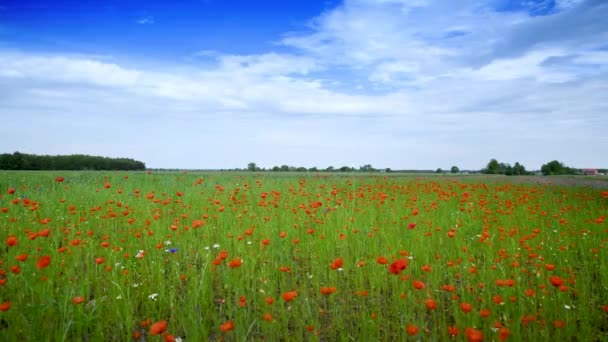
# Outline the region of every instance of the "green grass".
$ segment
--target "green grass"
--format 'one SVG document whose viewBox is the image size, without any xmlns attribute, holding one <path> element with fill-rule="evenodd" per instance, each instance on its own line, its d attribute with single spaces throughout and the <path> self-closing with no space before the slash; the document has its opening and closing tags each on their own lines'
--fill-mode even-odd
<svg viewBox="0 0 608 342">
<path fill-rule="evenodd" d="M 606 340 L 608 336 L 608 261 L 605 247 L 608 227 L 603 219 L 608 207 L 608 194 L 587 188 L 513 184 L 465 178 L 380 175 L 256 174 L 241 173 L 5 172 L 0 173 L 1 280 L 0 301 L 11 308 L 0 312 L 0 333 L 5 340 L 131 340 L 134 334 L 147 341 L 163 340 L 150 335 L 150 323 L 166 321 L 166 333 L 190 341 L 217 340 L 405 340 L 451 340 L 447 327 L 457 326 L 460 340 L 468 327 L 481 331 L 486 340 L 499 340 L 500 327 L 508 329 L 509 340 Z M 399 259 L 408 260 L 408 267 L 397 275 L 389 273 L 389 264 Z M 41 256 L 50 256 L 51 263 L 45 269 L 37 266 Z M 561 290 L 550 283 L 551 275 L 564 281 Z M 283 293 L 297 291 L 295 299 L 286 303 Z M 231 320 L 234 329 L 222 332 L 221 325 Z M 321 287 L 335 287 L 335 293 L 322 295 Z M 419 328 L 415 336 L 408 336 L 407 325 Z M 344 266 L 333 270 L 331 264 L 340 257 Z M 437 309 L 429 310 L 424 301 L 434 299 Z M 460 304 L 470 303 L 473 311 L 464 313 Z M 15 246 L 7 246 L 10 236 L 19 240 Z M 414 279 L 425 284 L 423 289 L 414 288 Z M 242 260 L 240 267 L 229 267 L 233 260 Z M 85 299 L 78 305 L 72 300 L 79 295 Z M 489 309 L 489 317 L 480 316 L 481 309 Z M 217 259 L 222 250 L 228 255 L 224 260 Z M 62 183 L 54 181 L 58 175 L 66 178 Z M 18 262 L 17 257 L 26 254 L 27 260 Z M 378 263 L 379 256 L 387 259 L 387 264 Z"/>
</svg>

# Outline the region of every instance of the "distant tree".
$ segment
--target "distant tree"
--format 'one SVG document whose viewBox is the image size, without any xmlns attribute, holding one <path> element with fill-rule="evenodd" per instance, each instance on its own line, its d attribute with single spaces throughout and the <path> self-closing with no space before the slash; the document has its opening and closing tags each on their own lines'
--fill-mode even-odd
<svg viewBox="0 0 608 342">
<path fill-rule="evenodd" d="M 450 171 L 451 171 L 452 174 L 455 174 L 460 172 L 459 168 L 456 166 L 452 166 Z"/>
<path fill-rule="evenodd" d="M 577 170 L 566 166 L 562 163 L 556 160 L 553 160 L 541 166 L 541 172 L 545 175 L 555 175 L 576 174 Z"/>
<path fill-rule="evenodd" d="M 280 167 L 278 166 L 274 166 L 272 169 L 273 172 L 276 172 L 280 171 Z"/>
<path fill-rule="evenodd" d="M 257 163 L 251 162 L 250 162 L 247 167 L 247 170 L 251 172 L 254 172 L 259 170 L 259 169 L 256 164 Z"/>
<path fill-rule="evenodd" d="M 516 162 L 513 167 L 513 175 L 524 175 L 528 174 L 528 173 L 523 165 L 522 165 L 518 162 Z"/>
<path fill-rule="evenodd" d="M 441 168 L 437 168 L 439 169 L 436 169 L 435 173 L 439 173 L 437 174 L 443 173 L 443 170 Z"/>
<path fill-rule="evenodd" d="M 286 172 L 290 170 L 290 167 L 287 165 L 281 165 L 280 170 L 284 172 Z"/>
<path fill-rule="evenodd" d="M 343 166 L 338 170 L 341 172 L 349 172 L 353 170 L 349 167 L 347 166 Z"/>
<path fill-rule="evenodd" d="M 307 170 L 310 172 L 318 172 L 318 168 L 316 167 L 312 167 Z"/>
<path fill-rule="evenodd" d="M 507 170 L 510 166 L 509 164 L 501 163 L 500 163 L 495 159 L 491 159 L 490 161 L 485 168 L 481 170 L 481 173 L 488 174 L 506 174 Z"/>
<path fill-rule="evenodd" d="M 305 167 L 297 167 L 296 170 L 298 172 L 307 172 L 307 168 Z"/>
<path fill-rule="evenodd" d="M 333 166 L 329 166 L 324 170 L 327 172 L 334 172 L 335 170 Z"/>
<path fill-rule="evenodd" d="M 362 166 L 359 168 L 359 171 L 364 172 L 371 172 L 375 171 L 371 164 L 367 164 Z"/>
<path fill-rule="evenodd" d="M 387 168 L 386 167 L 385 172 L 388 173 L 392 172 L 391 168 Z"/>
</svg>

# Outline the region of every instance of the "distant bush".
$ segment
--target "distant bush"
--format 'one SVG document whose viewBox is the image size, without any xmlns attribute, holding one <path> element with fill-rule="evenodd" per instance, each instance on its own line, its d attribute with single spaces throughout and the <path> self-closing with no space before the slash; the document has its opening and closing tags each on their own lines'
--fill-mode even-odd
<svg viewBox="0 0 608 342">
<path fill-rule="evenodd" d="M 26 154 L 18 152 L 11 153 L 0 154 L 0 169 L 3 170 L 145 170 L 145 163 L 127 158 L 113 158 L 97 156 L 81 155 L 58 155 L 54 156 Z"/>
</svg>

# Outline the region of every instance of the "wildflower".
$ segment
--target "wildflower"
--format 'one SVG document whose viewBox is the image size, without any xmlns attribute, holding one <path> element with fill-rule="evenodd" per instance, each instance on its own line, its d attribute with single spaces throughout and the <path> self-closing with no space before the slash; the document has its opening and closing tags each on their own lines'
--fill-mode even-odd
<svg viewBox="0 0 608 342">
<path fill-rule="evenodd" d="M 15 236 L 11 235 L 7 238 L 6 242 L 9 247 L 13 247 L 13 246 L 17 245 L 18 241 L 18 240 Z"/>
<path fill-rule="evenodd" d="M 233 330 L 234 328 L 234 322 L 232 321 L 226 321 L 226 322 L 220 325 L 220 330 L 223 332 L 228 332 Z"/>
<path fill-rule="evenodd" d="M 321 287 L 320 290 L 321 294 L 326 295 L 328 295 L 336 292 L 336 287 Z"/>
<path fill-rule="evenodd" d="M 448 329 L 448 335 L 452 337 L 457 336 L 459 333 L 459 329 L 455 326 L 448 326 L 447 331 Z"/>
<path fill-rule="evenodd" d="M 509 336 L 510 335 L 510 331 L 508 328 L 504 327 L 501 327 L 499 331 L 499 340 L 502 341 L 506 340 Z"/>
<path fill-rule="evenodd" d="M 388 261 L 385 257 L 381 256 L 380 255 L 377 259 L 377 263 L 383 265 L 388 263 Z"/>
<path fill-rule="evenodd" d="M 213 247 L 215 249 L 217 249 L 221 246 L 218 244 L 214 244 Z"/>
<path fill-rule="evenodd" d="M 418 290 L 421 290 L 425 288 L 425 286 L 424 282 L 418 280 L 414 280 L 413 283 L 414 288 Z"/>
<path fill-rule="evenodd" d="M 170 241 L 166 241 L 163 243 L 167 246 L 171 245 L 172 242 Z"/>
<path fill-rule="evenodd" d="M 55 178 L 55 181 L 59 183 L 63 182 L 65 178 L 60 176 L 59 176 Z"/>
<path fill-rule="evenodd" d="M 295 291 L 290 291 L 282 294 L 282 298 L 283 298 L 285 302 L 289 302 L 293 300 L 294 298 L 298 296 L 298 293 Z"/>
<path fill-rule="evenodd" d="M 344 263 L 342 258 L 337 258 L 330 264 L 331 269 L 336 270 L 340 268 L 342 268 L 343 264 Z"/>
<path fill-rule="evenodd" d="M 393 274 L 397 275 L 402 271 L 406 269 L 408 265 L 408 263 L 407 259 L 399 259 L 389 265 L 389 272 Z"/>
<path fill-rule="evenodd" d="M 242 259 L 238 258 L 235 258 L 228 262 L 229 267 L 233 268 L 237 268 L 241 266 L 242 264 Z"/>
<path fill-rule="evenodd" d="M 12 304 L 10 301 L 6 301 L 0 304 L 0 311 L 7 311 L 11 308 Z"/>
<path fill-rule="evenodd" d="M 460 305 L 461 309 L 464 313 L 469 313 L 472 309 L 472 305 L 468 303 L 464 302 L 463 301 Z"/>
<path fill-rule="evenodd" d="M 28 254 L 21 254 L 15 257 L 16 260 L 22 262 L 26 261 L 28 257 Z"/>
<path fill-rule="evenodd" d="M 566 322 L 562 320 L 555 320 L 554 323 L 554 327 L 558 329 L 560 328 L 564 328 L 566 326 Z"/>
<path fill-rule="evenodd" d="M 73 304 L 82 304 L 85 300 L 86 299 L 82 296 L 77 296 L 72 299 Z"/>
<path fill-rule="evenodd" d="M 137 254 L 136 253 L 136 258 L 141 259 L 144 257 L 145 251 L 143 250 L 139 250 Z"/>
<path fill-rule="evenodd" d="M 472 328 L 466 328 L 465 330 L 465 334 L 469 342 L 476 342 L 483 341 L 483 333 L 479 330 Z"/>
<path fill-rule="evenodd" d="M 408 324 L 406 329 L 407 333 L 409 336 L 413 336 L 417 334 L 419 330 L 419 328 L 418 327 L 414 325 L 410 325 Z"/>
<path fill-rule="evenodd" d="M 161 320 L 163 321 L 156 322 L 150 326 L 149 334 L 154 335 L 158 335 L 163 333 L 166 329 L 166 322 L 165 320 Z"/>
<path fill-rule="evenodd" d="M 172 248 L 165 250 L 167 252 L 173 254 L 177 252 L 178 252 L 178 248 L 174 247 L 175 248 Z"/>
<path fill-rule="evenodd" d="M 147 297 L 151 300 L 156 301 L 157 297 L 158 297 L 158 293 L 155 293 L 151 294 Z"/>
<path fill-rule="evenodd" d="M 49 266 L 51 262 L 51 257 L 47 255 L 40 257 L 37 263 L 37 268 L 42 269 L 43 269 Z"/>
<path fill-rule="evenodd" d="M 436 307 L 436 303 L 433 299 L 429 298 L 425 300 L 425 304 L 427 308 L 427 309 L 431 310 L 435 310 L 437 306 Z"/>
</svg>

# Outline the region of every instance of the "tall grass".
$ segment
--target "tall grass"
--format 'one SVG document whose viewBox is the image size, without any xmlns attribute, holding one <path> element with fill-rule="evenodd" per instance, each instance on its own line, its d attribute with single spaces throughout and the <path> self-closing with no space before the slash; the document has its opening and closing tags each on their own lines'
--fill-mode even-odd
<svg viewBox="0 0 608 342">
<path fill-rule="evenodd" d="M 606 253 L 608 193 L 588 188 L 562 188 L 550 185 L 529 185 L 437 178 L 315 175 L 277 176 L 269 174 L 193 173 L 4 172 L 0 174 L 0 235 L 3 245 L 0 251 L 0 334 L 7 340 L 157 340 L 179 338 L 191 341 L 214 340 L 425 340 L 476 339 L 495 340 L 606 340 L 608 336 L 608 262 Z M 399 261 L 408 268 L 390 273 L 392 263 Z M 51 257 L 47 267 L 42 257 Z"/>
</svg>

